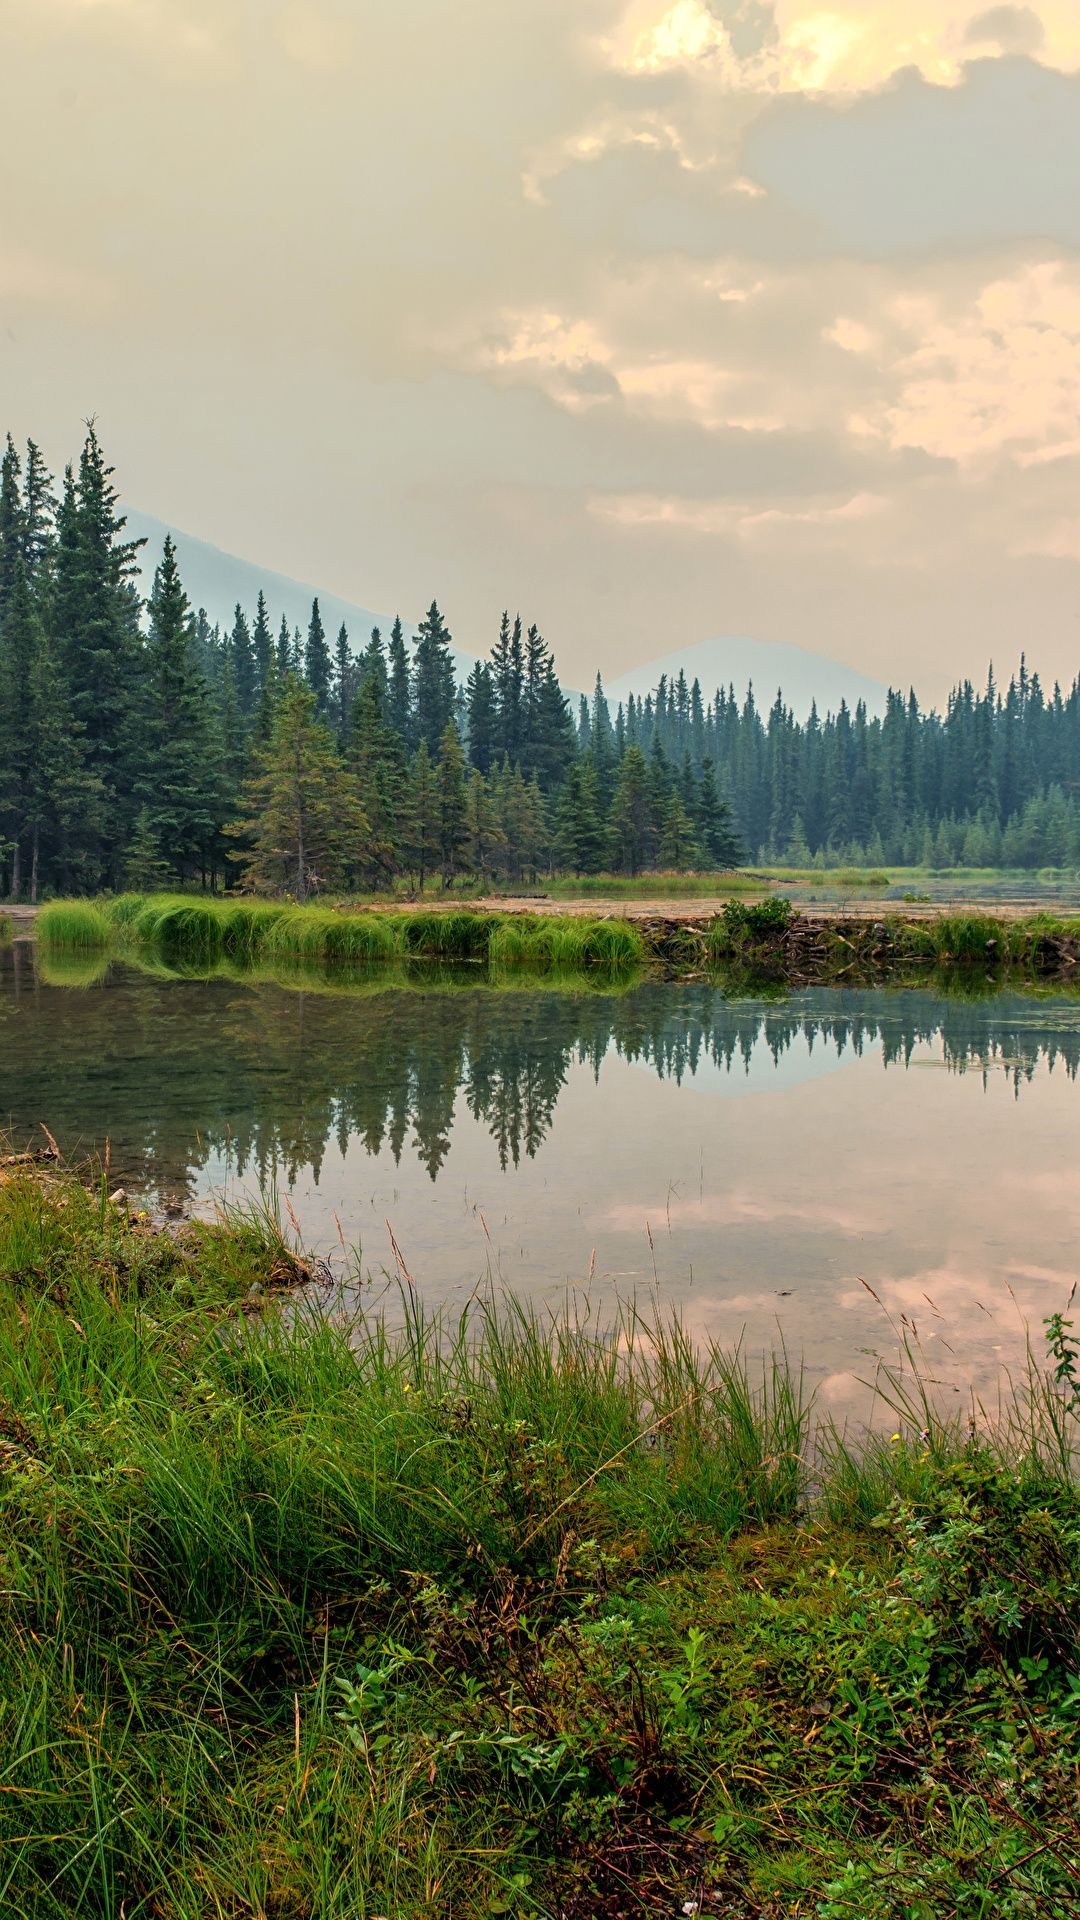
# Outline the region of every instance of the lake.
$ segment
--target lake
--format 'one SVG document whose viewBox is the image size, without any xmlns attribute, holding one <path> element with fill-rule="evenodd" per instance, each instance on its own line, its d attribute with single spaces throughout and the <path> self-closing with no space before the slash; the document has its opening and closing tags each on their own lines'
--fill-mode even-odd
<svg viewBox="0 0 1080 1920">
<path fill-rule="evenodd" d="M 972 1000 L 915 991 L 803 990 L 778 999 L 730 997 L 710 983 L 644 982 L 621 991 L 496 988 L 465 972 L 280 981 L 175 978 L 119 963 L 43 963 L 21 942 L 0 954 L 0 1122 L 19 1140 L 45 1122 L 68 1157 L 108 1147 L 113 1180 L 156 1205 L 212 1206 L 272 1189 L 293 1208 L 305 1240 L 343 1279 L 358 1248 L 364 1301 L 395 1311 L 399 1285 L 412 1283 L 430 1304 L 458 1305 L 488 1281 L 558 1308 L 573 1288 L 597 1306 L 636 1294 L 677 1306 L 693 1330 L 757 1352 L 785 1342 L 825 1401 L 847 1406 L 899 1331 L 909 1331 L 948 1392 L 972 1380 L 985 1392 L 1022 1349 L 1025 1320 L 1040 1340 L 1042 1316 L 1064 1305 L 1076 1273 L 1080 1231 L 1080 999 L 1008 993 Z"/>
</svg>

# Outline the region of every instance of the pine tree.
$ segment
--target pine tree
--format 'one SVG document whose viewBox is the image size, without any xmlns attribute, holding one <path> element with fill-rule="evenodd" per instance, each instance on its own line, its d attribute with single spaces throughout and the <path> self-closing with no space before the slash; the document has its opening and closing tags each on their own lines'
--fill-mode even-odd
<svg viewBox="0 0 1080 1920">
<path fill-rule="evenodd" d="M 352 775 L 344 771 L 326 728 L 318 720 L 314 693 L 291 678 L 283 688 L 269 745 L 258 757 L 255 772 L 244 788 L 243 817 L 229 830 L 243 846 L 241 882 L 257 893 L 288 893 L 302 905 L 313 891 L 345 885 L 368 831 Z"/>
<path fill-rule="evenodd" d="M 13 591 L 16 565 L 23 548 L 23 512 L 20 486 L 21 464 L 12 438 L 9 432 L 0 466 L 0 626 L 2 626 Z"/>
<path fill-rule="evenodd" d="M 167 535 L 150 602 L 147 647 L 147 733 L 144 777 L 136 785 L 141 812 L 147 815 L 151 835 L 181 885 L 208 868 L 213 841 L 224 813 L 224 799 L 212 766 L 210 717 L 207 691 L 195 659 L 194 629 L 188 600 L 181 581 L 172 537 Z M 235 628 L 232 655 L 236 659 Z"/>
<path fill-rule="evenodd" d="M 504 757 L 512 764 L 521 756 L 523 729 L 523 708 L 525 677 L 521 619 L 518 615 L 511 626 L 508 611 L 504 611 L 498 639 L 492 649 L 491 670 L 496 720 L 494 750 L 500 758 Z"/>
<path fill-rule="evenodd" d="M 632 876 L 641 871 L 650 853 L 653 834 L 652 801 L 648 767 L 639 747 L 628 748 L 618 772 L 610 819 L 610 834 L 614 864 L 622 871 Z"/>
<path fill-rule="evenodd" d="M 374 626 L 371 631 L 370 638 L 362 656 L 360 678 L 361 682 L 374 677 L 378 684 L 381 710 L 385 714 L 389 688 L 387 665 L 381 632 L 378 626 Z"/>
<path fill-rule="evenodd" d="M 56 579 L 53 616 L 61 650 L 58 666 L 68 688 L 73 720 L 85 745 L 86 771 L 102 795 L 96 844 L 87 843 L 87 854 L 98 885 L 115 886 L 121 881 L 135 808 L 133 797 L 143 749 L 140 725 L 142 650 L 138 624 L 139 600 L 133 584 L 137 551 L 145 542 L 124 539 L 125 517 L 117 511 L 118 497 L 92 423 L 82 450 L 77 477 L 68 471 L 57 523 Z"/>
<path fill-rule="evenodd" d="M 437 604 L 434 600 L 418 629 L 414 664 L 415 716 L 418 741 L 426 742 L 431 756 L 437 755 L 448 723 L 453 719 L 456 686 L 451 649 L 451 637 Z"/>
<path fill-rule="evenodd" d="M 449 888 L 462 866 L 462 857 L 467 839 L 467 814 L 465 776 L 466 762 L 454 721 L 448 720 L 441 742 L 437 773 L 439 832 L 439 851 L 444 887 Z"/>
<path fill-rule="evenodd" d="M 484 775 L 490 770 L 495 752 L 497 718 L 495 705 L 493 675 L 490 668 L 484 662 L 477 662 L 469 677 L 466 690 L 467 706 L 467 729 L 470 763 Z"/>
<path fill-rule="evenodd" d="M 486 780 L 482 772 L 474 767 L 469 776 L 466 791 L 465 843 L 470 868 L 486 885 L 491 868 L 500 849 L 505 846 L 505 838 L 499 826 L 498 818 Z"/>
<path fill-rule="evenodd" d="M 317 715 L 321 718 L 329 714 L 331 689 L 331 658 L 319 607 L 318 598 L 313 601 L 307 636 L 304 671 L 307 684 L 315 699 Z"/>
<path fill-rule="evenodd" d="M 699 859 L 699 851 L 694 836 L 692 822 L 677 792 L 673 792 L 666 801 L 661 823 L 659 850 L 660 867 L 681 872 L 693 867 Z"/>
<path fill-rule="evenodd" d="M 251 637 L 254 680 L 254 705 L 258 707 L 271 676 L 273 664 L 273 641 L 264 591 L 260 590 L 257 601 L 256 616 Z"/>
<path fill-rule="evenodd" d="M 427 875 L 433 871 L 438 861 L 440 845 L 440 819 L 438 783 L 426 740 L 421 740 L 412 762 L 410 788 L 410 840 L 408 849 L 411 866 L 416 873 L 418 890 L 422 893 Z"/>
<path fill-rule="evenodd" d="M 237 703 L 242 723 L 246 727 L 254 716 L 257 696 L 256 666 L 251 634 L 245 614 L 239 604 L 235 605 L 233 625 L 228 643 Z"/>
<path fill-rule="evenodd" d="M 359 799 L 369 826 L 362 857 L 365 880 L 376 887 L 389 884 L 397 870 L 400 848 L 406 838 L 399 818 L 401 797 L 405 784 L 402 751 L 396 736 L 385 726 L 382 715 L 383 701 L 378 676 L 372 673 L 363 679 L 355 699 L 351 719 L 348 760 L 356 781 Z"/>
<path fill-rule="evenodd" d="M 740 866 L 745 856 L 734 824 L 730 804 L 719 794 L 714 764 L 709 760 L 703 768 L 698 790 L 697 803 L 692 816 L 696 835 L 703 857 L 719 869 L 729 870 Z"/>
<path fill-rule="evenodd" d="M 411 683 L 408 658 L 400 617 L 396 617 L 391 632 L 388 654 L 388 692 L 386 718 L 388 723 L 405 745 L 414 745 L 411 704 Z"/>
<path fill-rule="evenodd" d="M 333 700 L 339 751 L 345 752 L 349 736 L 352 708 L 356 690 L 356 678 L 349 641 L 347 628 L 343 621 L 339 629 L 336 642 L 333 687 Z"/>
<path fill-rule="evenodd" d="M 172 875 L 170 863 L 162 854 L 160 842 L 149 807 L 143 806 L 136 815 L 133 832 L 129 848 L 125 877 L 125 885 L 135 892 L 148 892 L 161 891 L 169 885 Z"/>
<path fill-rule="evenodd" d="M 293 655 L 292 638 L 287 618 L 283 613 L 281 620 L 276 647 L 276 674 L 280 685 L 293 670 Z"/>
</svg>

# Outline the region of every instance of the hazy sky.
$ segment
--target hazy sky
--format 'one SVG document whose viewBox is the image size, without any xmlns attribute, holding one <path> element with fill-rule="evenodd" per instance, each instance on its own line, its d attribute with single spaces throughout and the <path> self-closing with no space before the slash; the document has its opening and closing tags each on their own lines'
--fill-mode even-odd
<svg viewBox="0 0 1080 1920">
<path fill-rule="evenodd" d="M 0 0 L 0 107 L 7 180 L 0 204 L 0 420 L 63 460 L 93 411 L 131 503 L 242 555 L 378 608 L 411 613 L 437 593 L 462 646 L 484 649 L 506 602 L 541 622 L 570 681 L 725 631 L 798 642 L 940 696 L 952 676 L 1027 652 L 1049 678 L 1080 669 L 1080 0 L 987 8 L 957 0 L 212 0 Z"/>
</svg>

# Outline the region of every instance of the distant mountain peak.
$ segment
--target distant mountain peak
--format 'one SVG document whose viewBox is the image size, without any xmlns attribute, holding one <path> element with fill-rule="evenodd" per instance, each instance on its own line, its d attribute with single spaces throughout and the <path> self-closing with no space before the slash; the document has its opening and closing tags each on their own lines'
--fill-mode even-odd
<svg viewBox="0 0 1080 1920">
<path fill-rule="evenodd" d="M 705 701 L 713 699 L 717 688 L 733 684 L 740 701 L 752 681 L 759 706 L 768 710 L 781 687 L 786 703 L 802 718 L 815 700 L 822 716 L 845 700 L 852 709 L 861 698 L 871 713 L 884 711 L 885 687 L 849 666 L 790 644 L 727 636 L 698 642 L 628 671 L 604 687 L 612 709 L 631 692 L 642 697 L 654 691 L 662 674 L 674 682 L 682 669 L 689 683 L 698 678 Z M 140 555 L 143 591 L 149 593 L 166 533 L 172 532 L 182 579 L 193 607 L 203 607 L 211 621 L 230 626 L 237 602 L 253 613 L 260 589 L 264 592 L 275 629 L 283 613 L 290 626 L 306 631 L 313 599 L 318 596 L 324 627 L 331 638 L 344 623 L 355 653 L 362 649 L 376 624 L 387 634 L 393 619 L 234 555 L 147 514 L 128 511 L 128 535 L 148 540 Z M 464 682 L 476 660 L 474 655 L 455 648 L 455 667 Z M 579 694 L 564 685 L 568 699 L 576 706 Z M 406 622 L 406 633 L 411 637 L 416 628 Z"/>
<path fill-rule="evenodd" d="M 871 714 L 883 712 L 886 698 L 885 686 L 846 664 L 788 643 L 763 641 L 744 636 L 724 636 L 694 643 L 628 671 L 604 686 L 612 709 L 632 692 L 637 699 L 655 691 L 662 674 L 674 683 L 682 670 L 689 685 L 698 679 L 704 700 L 711 701 L 717 689 L 733 685 L 740 701 L 752 683 L 758 707 L 767 710 L 781 690 L 786 704 L 802 719 L 815 701 L 820 715 L 837 710 L 843 699 L 852 710 L 861 699 Z"/>
</svg>

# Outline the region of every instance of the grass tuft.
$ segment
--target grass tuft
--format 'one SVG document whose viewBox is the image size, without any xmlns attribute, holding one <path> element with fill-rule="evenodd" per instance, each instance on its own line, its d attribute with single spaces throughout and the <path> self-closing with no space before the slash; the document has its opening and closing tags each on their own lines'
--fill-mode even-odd
<svg viewBox="0 0 1080 1920">
<path fill-rule="evenodd" d="M 0 1735 L 0 1910 L 18 1920 L 279 1915 L 338 1920 L 357 1914 L 559 1915 L 800 1912 L 827 1920 L 1075 1912 L 1080 1748 L 1080 1356 L 1067 1318 L 1050 1323 L 1050 1367 L 1035 1362 L 996 1418 L 944 1419 L 909 1362 L 879 1381 L 885 1433 L 855 1440 L 817 1419 L 799 1373 L 780 1355 L 758 1372 L 666 1315 L 630 1309 L 600 1325 L 586 1302 L 553 1317 L 514 1300 L 481 1299 L 451 1323 L 406 1300 L 402 1326 L 351 1313 L 315 1280 L 288 1309 L 274 1299 L 307 1272 L 270 1206 L 171 1236 L 108 1202 L 107 1185 L 0 1168 Z"/>
</svg>

